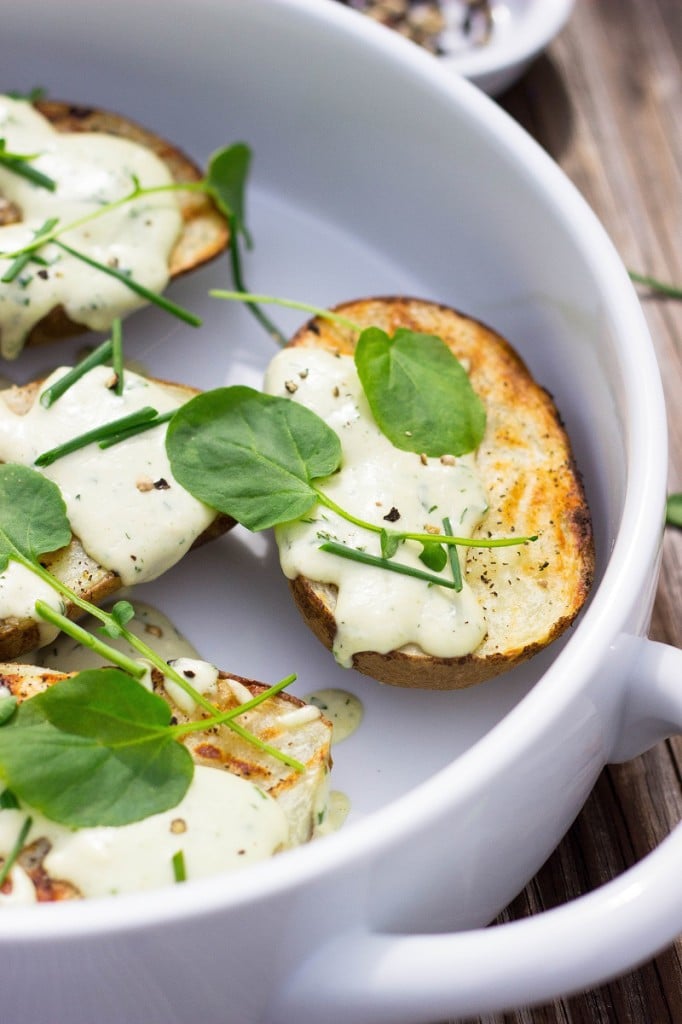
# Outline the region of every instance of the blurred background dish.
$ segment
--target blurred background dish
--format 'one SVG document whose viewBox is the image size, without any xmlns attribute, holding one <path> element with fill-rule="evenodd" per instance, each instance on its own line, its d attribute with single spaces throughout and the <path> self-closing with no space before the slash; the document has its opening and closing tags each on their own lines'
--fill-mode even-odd
<svg viewBox="0 0 682 1024">
<path fill-rule="evenodd" d="M 433 53 L 446 64 L 490 95 L 500 94 L 518 79 L 530 63 L 560 31 L 568 19 L 574 5 L 574 0 L 339 0 L 344 4 L 391 28 Z"/>
</svg>

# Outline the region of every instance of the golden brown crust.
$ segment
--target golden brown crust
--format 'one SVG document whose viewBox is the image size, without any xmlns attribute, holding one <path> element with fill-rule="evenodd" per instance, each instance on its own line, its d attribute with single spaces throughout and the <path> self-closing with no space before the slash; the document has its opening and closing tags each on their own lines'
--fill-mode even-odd
<svg viewBox="0 0 682 1024">
<path fill-rule="evenodd" d="M 35 101 L 34 107 L 48 119 L 56 130 L 63 132 L 99 132 L 125 138 L 151 150 L 167 165 L 174 182 L 193 182 L 201 179 L 203 175 L 199 167 L 177 147 L 134 121 L 109 111 L 52 100 Z M 201 266 L 225 250 L 229 241 L 229 232 L 227 222 L 209 197 L 201 193 L 179 192 L 177 196 L 183 219 L 183 230 L 171 254 L 169 268 L 172 279 Z M 27 337 L 26 344 L 34 345 L 82 333 L 87 330 L 84 326 L 73 322 L 61 307 L 56 307 L 33 328 Z M 0 198 L 0 224 L 10 223 L 20 218 L 20 213 Z"/>
<path fill-rule="evenodd" d="M 469 656 L 448 659 L 427 655 L 415 645 L 385 654 L 364 651 L 353 658 L 355 669 L 391 685 L 439 689 L 461 688 L 484 681 L 531 657 L 560 635 L 575 618 L 589 593 L 595 567 L 591 522 L 583 486 L 572 455 L 570 443 L 550 395 L 534 381 L 522 360 L 505 339 L 479 322 L 445 306 L 410 298 L 391 297 L 360 300 L 337 307 L 348 319 L 363 326 L 376 325 L 392 334 L 400 326 L 440 336 L 467 368 L 474 388 L 484 400 L 487 412 L 487 430 L 475 460 L 488 494 L 490 510 L 477 536 L 539 535 L 537 541 L 517 548 L 468 548 L 465 578 L 486 613 L 488 633 L 481 645 Z M 290 583 L 293 596 L 307 624 L 326 647 L 332 647 L 336 629 L 333 616 L 335 589 L 300 577 Z M 335 352 L 352 353 L 356 339 L 354 333 L 319 318 L 304 326 L 292 340 L 291 345 L 323 347 Z"/>
</svg>

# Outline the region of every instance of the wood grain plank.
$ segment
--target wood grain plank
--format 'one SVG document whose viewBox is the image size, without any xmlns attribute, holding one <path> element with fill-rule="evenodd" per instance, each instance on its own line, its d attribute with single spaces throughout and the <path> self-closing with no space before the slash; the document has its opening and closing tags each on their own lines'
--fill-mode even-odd
<svg viewBox="0 0 682 1024">
<path fill-rule="evenodd" d="M 599 216 L 627 267 L 667 281 L 682 281 L 682 3 L 676 0 L 578 0 L 571 21 L 547 52 L 500 101 L 561 166 Z M 682 739 L 673 738 L 627 764 L 607 766 L 574 826 L 535 878 L 500 917 L 502 922 L 538 913 L 590 891 L 629 868 L 654 848 L 682 818 Z M 682 940 L 646 965 L 594 990 L 543 1006 L 477 1018 L 467 1024 L 676 1024 L 682 1023 Z M 682 489 L 682 303 L 639 290 L 661 369 L 668 411 L 670 442 L 670 489 Z M 682 532 L 669 532 L 664 541 L 662 569 L 650 636 L 676 646 L 682 646 Z"/>
</svg>

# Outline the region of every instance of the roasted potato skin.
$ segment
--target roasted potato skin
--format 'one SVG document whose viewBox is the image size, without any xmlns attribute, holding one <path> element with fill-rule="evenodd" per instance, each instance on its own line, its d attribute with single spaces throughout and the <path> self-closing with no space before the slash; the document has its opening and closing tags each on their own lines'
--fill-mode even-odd
<svg viewBox="0 0 682 1024">
<path fill-rule="evenodd" d="M 360 326 L 377 326 L 392 334 L 399 326 L 440 337 L 467 368 L 473 385 L 488 409 L 486 433 L 476 455 L 477 468 L 488 491 L 490 508 L 477 536 L 537 536 L 537 541 L 514 548 L 468 548 L 464 577 L 487 614 L 488 633 L 481 645 L 468 656 L 453 658 L 431 657 L 414 644 L 386 653 L 368 651 L 355 654 L 352 666 L 366 675 L 395 686 L 447 690 L 467 687 L 494 677 L 538 653 L 570 627 L 587 598 L 593 581 L 595 558 L 591 519 L 584 489 L 560 415 L 549 393 L 535 382 L 522 359 L 505 339 L 482 323 L 447 306 L 410 297 L 391 296 L 357 300 L 337 306 L 335 310 Z M 334 618 L 335 588 L 300 576 L 289 583 L 293 598 L 306 624 L 326 647 L 332 649 L 336 628 Z M 321 346 L 335 353 L 351 354 L 357 337 L 352 331 L 318 317 L 304 326 L 289 343 L 293 346 Z"/>
</svg>

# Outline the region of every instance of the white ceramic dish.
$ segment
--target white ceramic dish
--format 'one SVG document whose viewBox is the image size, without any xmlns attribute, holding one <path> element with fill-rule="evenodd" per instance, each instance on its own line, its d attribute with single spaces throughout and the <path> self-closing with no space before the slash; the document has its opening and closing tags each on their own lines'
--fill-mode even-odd
<svg viewBox="0 0 682 1024">
<path fill-rule="evenodd" d="M 454 30 L 452 34 L 451 51 L 440 58 L 444 64 L 462 75 L 490 95 L 498 95 L 513 84 L 559 32 L 568 20 L 574 5 L 574 0 L 492 0 L 493 29 L 489 41 L 483 45 L 467 45 Z"/>
<path fill-rule="evenodd" d="M 248 219 L 257 243 L 245 270 L 252 288 L 326 304 L 361 295 L 404 292 L 449 302 L 492 324 L 517 346 L 562 409 L 588 489 L 598 544 L 598 584 L 584 617 L 566 640 L 511 674 L 465 693 L 398 692 L 336 669 L 293 612 L 268 538 L 249 540 L 237 532 L 191 558 L 140 596 L 162 606 L 208 658 L 225 668 L 267 680 L 298 670 L 298 692 L 340 684 L 362 696 L 367 714 L 359 733 L 337 750 L 334 784 L 352 797 L 353 815 L 341 833 L 241 873 L 117 900 L 3 911 L 0 922 L 3 1024 L 50 1021 L 111 1024 L 312 1024 L 316 1021 L 406 1024 L 485 1012 L 587 987 L 654 954 L 682 929 L 682 895 L 678 886 L 680 833 L 619 880 L 566 908 L 500 929 L 483 928 L 535 873 L 577 814 L 605 762 L 633 756 L 682 725 L 679 652 L 643 640 L 656 584 L 666 480 L 665 423 L 659 376 L 641 311 L 624 269 L 592 213 L 547 156 L 487 98 L 416 48 L 334 3 L 321 0 L 200 0 L 109 4 L 84 15 L 81 0 L 25 0 L 4 12 L 0 45 L 5 89 L 46 85 L 53 95 L 119 109 L 155 127 L 201 158 L 235 138 L 248 140 L 256 153 Z M 256 384 L 273 348 L 246 311 L 208 299 L 208 288 L 227 283 L 225 262 L 173 286 L 176 297 L 205 314 L 204 328 L 196 333 L 150 309 L 126 327 L 127 350 L 160 375 L 203 386 L 238 380 Z M 16 379 L 28 379 L 58 356 L 43 349 L 11 368 Z M 80 343 L 59 346 L 64 361 Z"/>
</svg>

